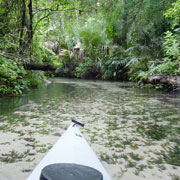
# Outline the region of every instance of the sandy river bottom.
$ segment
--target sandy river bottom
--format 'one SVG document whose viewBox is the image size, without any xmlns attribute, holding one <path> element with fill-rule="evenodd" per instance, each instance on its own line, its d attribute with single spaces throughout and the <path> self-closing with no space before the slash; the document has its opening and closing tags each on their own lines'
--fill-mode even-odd
<svg viewBox="0 0 180 180">
<path fill-rule="evenodd" d="M 175 180 L 180 180 L 180 163 L 175 161 L 173 158 L 180 158 L 180 154 L 176 154 L 179 145 L 180 137 L 180 97 L 151 91 L 138 90 L 127 84 L 97 81 L 82 81 L 62 79 L 56 79 L 53 83 L 35 90 L 24 96 L 14 98 L 8 97 L 0 100 L 0 180 L 25 180 L 36 166 L 64 132 L 71 123 L 71 119 L 75 119 L 85 124 L 85 128 L 79 128 L 113 180 Z"/>
</svg>

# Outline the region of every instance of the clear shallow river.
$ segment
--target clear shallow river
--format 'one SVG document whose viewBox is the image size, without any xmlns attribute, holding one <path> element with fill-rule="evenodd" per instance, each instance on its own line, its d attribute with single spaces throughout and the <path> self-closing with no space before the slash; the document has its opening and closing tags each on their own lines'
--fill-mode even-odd
<svg viewBox="0 0 180 180">
<path fill-rule="evenodd" d="M 86 124 L 81 131 L 109 173 L 113 180 L 124 180 L 128 179 L 139 180 L 143 179 L 153 180 L 179 180 L 180 176 L 180 96 L 171 95 L 150 90 L 148 91 L 133 88 L 131 84 L 127 83 L 96 81 L 73 80 L 63 79 L 55 79 L 53 83 L 33 90 L 28 94 L 17 97 L 6 97 L 0 99 L 0 180 L 25 180 L 34 168 L 58 139 L 60 136 L 71 123 L 72 118 Z"/>
</svg>

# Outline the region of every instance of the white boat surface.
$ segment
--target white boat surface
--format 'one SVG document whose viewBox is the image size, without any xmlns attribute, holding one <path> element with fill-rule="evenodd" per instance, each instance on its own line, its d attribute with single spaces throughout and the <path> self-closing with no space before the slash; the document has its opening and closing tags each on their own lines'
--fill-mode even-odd
<svg viewBox="0 0 180 180">
<path fill-rule="evenodd" d="M 111 178 L 110 177 L 101 163 L 94 152 L 91 148 L 82 134 L 76 124 L 72 123 L 70 127 L 66 130 L 62 137 L 61 137 L 47 154 L 33 171 L 27 179 L 28 180 L 39 180 L 42 169 L 48 165 L 58 163 L 71 163 L 86 166 L 91 167 L 99 171 L 103 176 L 103 180 L 111 180 Z"/>
</svg>

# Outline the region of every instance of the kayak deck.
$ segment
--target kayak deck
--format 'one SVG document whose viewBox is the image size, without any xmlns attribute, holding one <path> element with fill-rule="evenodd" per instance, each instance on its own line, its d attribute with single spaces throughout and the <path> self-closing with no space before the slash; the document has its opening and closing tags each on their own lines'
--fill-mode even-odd
<svg viewBox="0 0 180 180">
<path fill-rule="evenodd" d="M 58 163 L 70 163 L 75 164 L 92 167 L 93 168 L 101 172 L 103 176 L 103 180 L 111 180 L 110 176 L 108 174 L 95 154 L 92 150 L 83 136 L 79 130 L 79 128 L 73 123 L 66 131 L 63 135 L 56 143 L 43 159 L 30 175 L 27 180 L 39 180 L 40 175 L 43 168 L 48 165 Z"/>
</svg>

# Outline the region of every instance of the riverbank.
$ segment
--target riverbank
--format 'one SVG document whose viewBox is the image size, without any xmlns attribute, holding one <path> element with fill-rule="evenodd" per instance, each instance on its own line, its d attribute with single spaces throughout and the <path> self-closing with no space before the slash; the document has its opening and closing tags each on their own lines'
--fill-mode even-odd
<svg viewBox="0 0 180 180">
<path fill-rule="evenodd" d="M 154 76 L 150 76 L 146 79 L 142 81 L 146 84 L 147 83 L 151 84 L 155 86 L 160 85 L 158 86 L 162 86 L 162 89 L 164 89 L 168 91 L 179 92 L 180 92 L 180 76 L 166 75 L 152 75 Z"/>
</svg>

